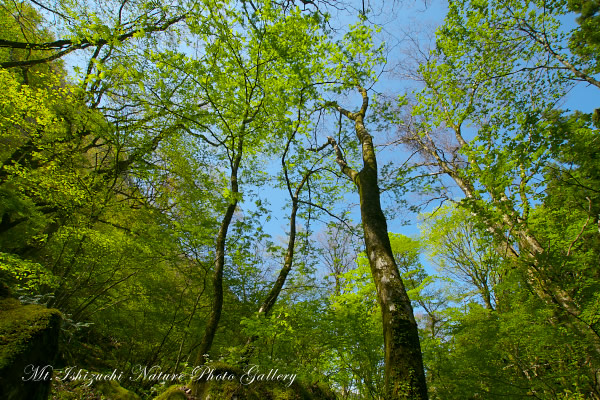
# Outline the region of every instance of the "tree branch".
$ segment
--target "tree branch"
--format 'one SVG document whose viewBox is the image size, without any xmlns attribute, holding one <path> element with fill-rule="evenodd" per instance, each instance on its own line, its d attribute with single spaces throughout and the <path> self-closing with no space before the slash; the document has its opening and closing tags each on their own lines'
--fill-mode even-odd
<svg viewBox="0 0 600 400">
<path fill-rule="evenodd" d="M 355 182 L 358 177 L 358 172 L 349 167 L 344 157 L 341 149 L 333 137 L 329 136 L 328 139 L 328 144 L 330 144 L 334 150 L 336 154 L 336 161 L 340 168 L 342 172 Z"/>
<path fill-rule="evenodd" d="M 0 63 L 0 67 L 6 68 L 32 66 L 53 61 L 78 49 L 85 49 L 92 46 L 101 46 L 109 43 L 108 39 L 100 39 L 96 41 L 92 41 L 88 39 L 84 39 L 80 42 L 76 43 L 72 40 L 59 40 L 51 42 L 41 43 L 33 43 L 13 41 L 0 39 L 0 48 L 15 48 L 32 50 L 37 51 L 44 51 L 56 49 L 63 49 L 63 50 L 44 58 L 30 60 L 10 61 Z M 181 21 L 186 17 L 188 13 L 184 13 L 166 21 L 162 24 L 149 25 L 127 32 L 116 37 L 117 42 L 123 42 L 140 32 L 149 33 L 165 31 L 172 25 Z"/>
</svg>

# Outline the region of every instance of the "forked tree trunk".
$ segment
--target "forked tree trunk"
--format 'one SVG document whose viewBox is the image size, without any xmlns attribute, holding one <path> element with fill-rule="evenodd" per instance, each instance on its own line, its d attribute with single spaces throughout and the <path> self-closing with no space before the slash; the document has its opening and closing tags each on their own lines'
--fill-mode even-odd
<svg viewBox="0 0 600 400">
<path fill-rule="evenodd" d="M 223 304 L 223 272 L 225 264 L 225 248 L 229 226 L 230 226 L 238 201 L 239 188 L 238 181 L 238 173 L 242 157 L 243 145 L 243 137 L 245 125 L 243 125 L 237 145 L 235 157 L 231 161 L 231 168 L 230 185 L 232 197 L 223 217 L 215 242 L 215 262 L 212 280 L 213 296 L 211 307 L 211 312 L 198 351 L 196 361 L 197 366 L 203 365 L 206 361 L 205 355 L 209 353 L 213 343 L 220 320 Z M 192 394 L 197 396 L 199 388 L 196 381 L 191 381 Z"/>
<path fill-rule="evenodd" d="M 428 397 L 417 326 L 411 305 L 394 258 L 388 234 L 386 219 L 381 207 L 377 173 L 377 163 L 372 138 L 366 129 L 363 122 L 368 105 L 368 97 L 365 89 L 359 88 L 363 101 L 360 111 L 353 113 L 346 110 L 333 103 L 328 104 L 355 122 L 355 131 L 362 147 L 363 168 L 359 173 L 348 166 L 339 147 L 332 137 L 328 137 L 328 143 L 332 145 L 336 153 L 336 160 L 344 174 L 351 178 L 359 190 L 361 215 L 367 254 L 372 274 L 377 291 L 378 300 L 382 313 L 385 354 L 385 376 L 386 400 L 399 399 L 427 399 Z"/>
</svg>

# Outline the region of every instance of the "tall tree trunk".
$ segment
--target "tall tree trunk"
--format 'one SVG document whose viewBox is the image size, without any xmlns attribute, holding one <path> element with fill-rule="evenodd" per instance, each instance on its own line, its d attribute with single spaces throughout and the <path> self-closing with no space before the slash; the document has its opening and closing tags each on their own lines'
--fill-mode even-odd
<svg viewBox="0 0 600 400">
<path fill-rule="evenodd" d="M 268 315 L 272 309 L 284 285 L 288 275 L 292 268 L 293 263 L 296 233 L 296 216 L 298 208 L 298 200 L 294 198 L 290 218 L 290 231 L 287 250 L 284 261 L 284 265 L 280 271 L 276 281 L 261 305 L 258 312 L 262 315 Z"/>
<path fill-rule="evenodd" d="M 231 222 L 233 214 L 238 202 L 234 200 L 227 208 L 220 227 L 216 240 L 215 265 L 212 279 L 213 295 L 211 307 L 211 311 L 199 349 L 196 361 L 197 365 L 202 365 L 205 361 L 205 356 L 210 351 L 221 316 L 223 301 L 223 272 L 225 261 L 225 244 L 227 236 L 228 228 Z"/>
<path fill-rule="evenodd" d="M 292 209 L 290 217 L 290 234 L 288 240 L 288 246 L 285 257 L 284 263 L 275 282 L 259 308 L 258 313 L 259 318 L 263 316 L 268 316 L 273 308 L 289 274 L 293 265 L 294 252 L 296 235 L 296 216 L 298 208 L 298 203 L 297 199 L 293 199 Z M 241 365 L 247 366 L 255 350 L 253 343 L 260 338 L 258 335 L 252 335 L 247 341 L 241 357 Z"/>
<path fill-rule="evenodd" d="M 315 171 L 311 170 L 306 171 L 296 190 L 292 193 L 292 187 L 290 182 L 286 165 L 286 157 L 291 141 L 295 136 L 297 129 L 288 139 L 281 161 L 286 181 L 286 185 L 292 202 L 292 207 L 289 222 L 290 228 L 287 249 L 283 265 L 275 282 L 259 308 L 258 312 L 259 316 L 268 316 L 274 306 L 292 268 L 293 264 L 295 250 L 296 236 L 296 219 L 299 206 L 299 197 L 304 185 L 308 182 L 309 178 Z M 247 364 L 254 350 L 252 343 L 258 339 L 258 336 L 251 336 L 247 342 L 242 357 L 242 364 Z"/>
<path fill-rule="evenodd" d="M 243 143 L 243 132 L 244 128 L 242 128 L 242 135 L 239 137 L 235 155 L 231 161 L 231 174 L 230 179 L 231 197 L 231 201 L 226 210 L 219 229 L 215 243 L 215 262 L 212 280 L 213 296 L 211 311 L 199 348 L 196 360 L 196 365 L 202 365 L 205 361 L 205 355 L 209 353 L 217 330 L 221 315 L 223 303 L 223 273 L 225 262 L 225 248 L 228 231 L 234 213 L 237 206 L 239 190 L 238 181 L 238 172 L 242 157 Z"/>
<path fill-rule="evenodd" d="M 365 88 L 359 88 L 363 101 L 360 111 L 352 113 L 333 103 L 328 104 L 355 122 L 355 131 L 362 146 L 363 168 L 359 173 L 348 166 L 339 147 L 333 138 L 329 136 L 328 141 L 336 151 L 336 160 L 343 172 L 352 179 L 358 189 L 360 200 L 361 216 L 367 253 L 373 278 L 377 290 L 378 300 L 382 313 L 385 354 L 385 374 L 386 400 L 399 399 L 427 399 L 428 397 L 417 326 L 411 305 L 394 258 L 388 234 L 386 219 L 381 207 L 380 192 L 378 185 L 377 164 L 372 138 L 366 129 L 363 122 L 368 105 L 368 97 Z"/>
</svg>

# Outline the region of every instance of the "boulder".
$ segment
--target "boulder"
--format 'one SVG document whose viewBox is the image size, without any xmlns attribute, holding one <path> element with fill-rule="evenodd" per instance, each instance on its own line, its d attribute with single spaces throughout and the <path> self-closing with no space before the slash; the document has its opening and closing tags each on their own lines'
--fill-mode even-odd
<svg viewBox="0 0 600 400">
<path fill-rule="evenodd" d="M 118 382 L 114 381 L 102 381 L 100 382 L 96 382 L 94 386 L 106 399 L 115 400 L 142 400 L 137 394 L 122 387 Z"/>
<path fill-rule="evenodd" d="M 0 303 L 0 398 L 7 400 L 46 400 L 49 394 L 52 377 L 53 365 L 58 352 L 58 343 L 61 315 L 59 311 L 38 305 L 23 305 L 17 300 L 13 298 L 1 298 Z"/>
<path fill-rule="evenodd" d="M 178 385 L 171 386 L 154 400 L 187 400 L 191 399 L 198 400 L 336 400 L 336 395 L 325 385 L 315 383 L 311 384 L 304 384 L 296 380 L 290 381 L 278 381 L 274 379 L 256 379 L 251 382 L 247 378 L 247 371 L 234 366 L 221 363 L 215 363 L 208 366 L 210 373 L 205 373 L 203 378 L 197 380 L 189 385 L 192 389 Z M 195 395 L 191 396 L 193 391 Z"/>
</svg>

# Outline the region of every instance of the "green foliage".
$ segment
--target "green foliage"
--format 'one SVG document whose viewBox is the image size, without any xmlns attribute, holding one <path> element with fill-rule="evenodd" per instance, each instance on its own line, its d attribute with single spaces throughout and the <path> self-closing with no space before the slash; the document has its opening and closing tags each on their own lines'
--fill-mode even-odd
<svg viewBox="0 0 600 400">
<path fill-rule="evenodd" d="M 206 283 L 215 262 L 214 240 L 225 208 L 237 204 L 226 242 L 223 313 L 211 358 L 239 363 L 248 337 L 258 337 L 252 363 L 296 374 L 308 385 L 247 393 L 255 398 L 314 398 L 331 394 L 313 382 L 325 382 L 343 397 L 382 398 L 383 388 L 383 336 L 375 287 L 365 255 L 334 254 L 335 288 L 318 284 L 321 271 L 313 235 L 315 220 L 324 220 L 345 198 L 349 185 L 330 170 L 331 153 L 312 151 L 324 143 L 319 133 L 329 99 L 375 83 L 387 56 L 377 28 L 363 15 L 342 34 L 327 29 L 332 20 L 327 15 L 272 1 L 236 2 L 210 0 L 193 2 L 54 2 L 55 11 L 37 12 L 33 3 L 1 2 L 0 40 L 32 44 L 32 49 L 0 47 L 0 63 L 16 63 L 47 58 L 46 62 L 0 71 L 0 282 L 30 302 L 48 302 L 64 313 L 62 357 L 65 362 L 101 370 L 144 363 L 165 365 L 174 370 L 188 368 L 210 311 L 213 288 Z M 593 85 L 598 71 L 598 1 L 459 0 L 451 2 L 445 23 L 437 32 L 436 49 L 419 70 L 425 85 L 409 118 L 402 118 L 390 104 L 376 100 L 382 133 L 392 124 L 414 127 L 410 141 L 430 146 L 425 163 L 454 179 L 465 192 L 453 205 L 424 216 L 421 240 L 390 233 L 393 251 L 418 320 L 431 399 L 534 398 L 579 399 L 598 394 L 600 307 L 598 217 L 600 213 L 598 115 L 559 109 L 563 96 L 581 79 Z M 268 316 L 255 316 L 285 253 L 267 227 L 278 198 L 269 189 L 295 192 L 301 183 L 297 247 L 292 270 L 276 306 Z M 398 171 L 391 162 L 382 172 L 381 188 L 402 195 L 413 189 L 429 196 L 449 186 L 428 171 L 422 179 L 418 165 Z M 336 137 L 350 165 L 360 162 L 358 142 L 348 132 L 349 122 L 341 122 Z M 61 68 L 59 48 L 33 45 L 58 40 L 67 52 L 76 51 L 82 61 L 72 78 Z M 102 394 L 75 384 L 56 387 L 55 398 L 99 398 Z M 26 328 L 26 319 L 7 306 L 2 310 L 3 330 L 9 320 Z M 231 396 L 242 393 L 239 387 L 223 385 L 212 394 Z M 420 261 L 424 252 L 439 269 L 434 277 Z M 578 25 L 568 32 L 563 22 L 575 12 Z M 230 178 L 236 158 L 240 160 L 235 191 Z M 150 384 L 140 382 L 135 390 L 148 394 Z M 398 107 L 408 107 L 409 96 L 399 96 Z M 46 315 L 38 305 L 29 316 Z M 27 331 L 10 329 L 7 338 Z M 413 203 L 394 203 L 395 211 Z"/>
<path fill-rule="evenodd" d="M 386 44 L 382 43 L 378 45 L 372 41 L 376 33 L 381 32 L 379 27 L 374 28 L 368 25 L 363 18 L 355 24 L 349 26 L 349 30 L 339 42 L 329 47 L 330 66 L 328 66 L 328 74 L 335 83 L 332 89 L 337 92 L 345 91 L 360 86 L 367 87 L 369 83 L 377 81 L 377 77 L 376 68 L 385 62 L 384 49 Z"/>
<path fill-rule="evenodd" d="M 25 2 L 20 2 L 2 1 L 0 4 L 0 20 L 4 21 L 0 29 L 0 38 L 4 40 L 20 42 L 39 43 L 51 42 L 55 39 L 44 18 L 29 4 Z M 39 76 L 40 74 L 45 75 L 54 73 L 63 74 L 63 70 L 62 63 L 58 61 L 53 63 L 46 63 L 39 65 L 35 65 L 14 73 L 15 77 L 19 83 L 25 83 L 37 87 L 43 87 L 44 83 L 44 78 Z M 20 48 L 6 48 L 2 47 L 0 50 L 0 63 L 26 60 L 31 58 L 31 50 Z M 50 51 L 46 49 L 39 52 L 40 57 L 45 57 L 50 55 Z"/>
<path fill-rule="evenodd" d="M 16 292 L 23 291 L 29 293 L 36 293 L 56 287 L 58 282 L 57 278 L 50 273 L 47 269 L 38 263 L 20 259 L 19 257 L 13 254 L 4 253 L 0 253 L 0 282 L 4 283 Z"/>
<path fill-rule="evenodd" d="M 196 212 L 208 218 L 219 203 L 202 204 L 215 191 L 204 189 L 205 180 L 197 179 L 195 161 L 183 163 L 185 152 L 170 165 L 157 162 L 157 157 L 171 157 L 178 146 L 194 151 L 174 135 L 168 137 L 168 145 L 158 150 L 157 137 L 139 137 L 135 127 L 108 123 L 106 116 L 84 105 L 82 92 L 54 73 L 33 67 L 27 74 L 29 84 L 21 81 L 4 69 L 0 70 L 0 82 L 3 94 L 0 105 L 0 137 L 4 145 L 0 153 L 0 170 L 2 278 L 27 299 L 49 298 L 52 306 L 60 308 L 67 317 L 63 332 L 63 358 L 70 363 L 81 362 L 91 368 L 102 368 L 113 361 L 127 364 L 144 359 L 158 361 L 163 357 L 177 360 L 189 345 L 190 325 L 200 317 L 193 312 L 200 304 L 201 289 L 189 287 L 202 278 L 203 272 L 193 268 L 194 262 L 180 252 L 182 246 L 191 244 L 198 248 L 209 241 L 214 228 L 213 222 L 201 223 L 195 217 L 195 227 L 184 241 L 172 229 L 171 218 Z M 167 183 L 178 185 L 177 197 L 173 191 L 154 196 L 148 195 L 155 187 L 168 187 Z M 156 150 L 156 156 L 148 157 L 157 163 L 150 167 L 141 160 Z M 174 206 L 187 194 L 190 202 L 177 210 Z M 171 336 L 176 317 L 184 328 Z M 178 218 L 182 225 L 190 224 L 183 218 Z M 101 356 L 92 354 L 100 350 Z"/>
<path fill-rule="evenodd" d="M 579 25 L 572 33 L 569 44 L 571 49 L 580 59 L 589 64 L 585 71 L 591 74 L 597 73 L 600 66 L 599 60 L 600 38 L 600 3 L 596 0 L 568 0 L 568 7 L 569 10 L 579 14 L 577 21 Z"/>
<path fill-rule="evenodd" d="M 154 399 L 157 400 L 187 400 L 187 395 L 182 391 L 181 390 L 179 385 L 175 385 L 170 387 Z"/>
<path fill-rule="evenodd" d="M 442 275 L 452 279 L 457 284 L 462 283 L 467 285 L 461 289 L 461 296 L 467 296 L 474 294 L 480 297 L 488 309 L 493 309 L 495 300 L 494 288 L 503 272 L 503 257 L 495 250 L 494 237 L 477 224 L 467 210 L 452 206 L 446 206 L 432 213 L 423 215 L 423 222 L 421 226 L 422 234 L 427 246 L 429 258 L 436 266 Z"/>
<path fill-rule="evenodd" d="M 498 398 L 528 396 L 547 398 L 598 396 L 593 372 L 598 364 L 596 311 L 598 283 L 597 210 L 597 134 L 591 114 L 561 110 L 557 103 L 580 78 L 596 86 L 592 77 L 597 68 L 597 60 L 585 51 L 593 49 L 593 37 L 586 36 L 586 23 L 594 24 L 595 6 L 577 2 L 453 1 L 444 25 L 438 31 L 433 60 L 420 67 L 426 88 L 417 95 L 418 103 L 414 110 L 419 122 L 411 139 L 459 186 L 465 196 L 456 198 L 458 207 L 445 207 L 425 217 L 424 229 L 431 258 L 441 273 L 467 285 L 451 287 L 454 295 L 439 315 L 443 323 L 423 344 L 430 391 L 433 398 Z M 580 26 L 569 33 L 562 22 L 571 9 L 581 13 Z"/>
<path fill-rule="evenodd" d="M 574 390 L 581 395 L 590 387 L 590 377 L 580 368 L 588 351 L 583 343 L 562 327 L 554 325 L 549 320 L 550 311 L 531 294 L 516 291 L 523 282 L 512 276 L 501 284 L 503 290 L 510 291 L 513 304 L 509 307 L 505 303 L 502 312 L 491 311 L 474 302 L 455 309 L 451 325 L 447 325 L 438 343 L 426 342 L 424 352 L 429 369 L 432 373 L 430 388 L 436 399 L 457 399 L 474 396 L 493 399 L 497 398 L 526 396 L 535 393 L 544 397 L 554 398 L 564 391 Z"/>
</svg>

